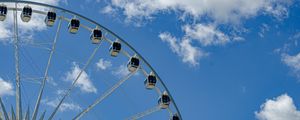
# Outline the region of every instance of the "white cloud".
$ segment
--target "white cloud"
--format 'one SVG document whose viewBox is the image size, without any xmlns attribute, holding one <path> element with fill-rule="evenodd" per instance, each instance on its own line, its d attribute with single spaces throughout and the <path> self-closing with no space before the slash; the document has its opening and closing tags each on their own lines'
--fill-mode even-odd
<svg viewBox="0 0 300 120">
<path fill-rule="evenodd" d="M 91 93 L 97 93 L 97 91 L 96 87 L 95 87 L 90 79 L 89 75 L 84 71 L 83 71 L 81 75 L 77 81 L 76 86 L 77 87 L 79 87 L 82 92 Z M 70 71 L 66 73 L 66 77 L 65 80 L 68 81 L 73 82 L 77 77 L 81 71 L 82 69 L 75 63 L 73 63 L 73 65 Z"/>
<path fill-rule="evenodd" d="M 53 86 L 57 86 L 57 84 L 53 78 L 54 77 L 48 77 L 47 82 Z"/>
<path fill-rule="evenodd" d="M 223 45 L 229 42 L 231 42 L 230 41 L 229 37 L 222 32 L 216 29 L 215 26 L 211 25 L 196 24 L 194 25 L 185 25 L 183 28 L 183 29 L 185 33 L 185 37 L 189 38 L 190 39 L 197 40 L 200 44 L 204 46 L 217 45 Z"/>
<path fill-rule="evenodd" d="M 62 90 L 60 89 L 56 91 L 56 94 L 59 96 L 63 96 L 66 92 L 66 90 Z"/>
<path fill-rule="evenodd" d="M 9 95 L 13 95 L 14 93 L 13 87 L 12 83 L 8 82 L 4 80 L 0 77 L 0 96 Z"/>
<path fill-rule="evenodd" d="M 292 0 L 225 0 L 227 1 L 221 0 L 162 0 L 150 0 L 152 1 L 146 0 L 111 0 L 111 6 L 118 10 L 122 11 L 125 16 L 129 19 L 149 19 L 153 18 L 153 15 L 159 12 L 166 12 L 170 11 L 181 12 L 183 16 L 191 16 L 194 18 L 198 19 L 203 16 L 207 16 L 211 17 L 214 21 L 223 22 L 238 22 L 242 19 L 251 17 L 261 13 L 269 14 L 278 18 L 282 17 L 287 16 L 287 10 L 286 6 L 290 5 L 292 2 Z"/>
<path fill-rule="evenodd" d="M 286 94 L 284 94 L 272 100 L 267 100 L 261 107 L 259 112 L 255 112 L 256 118 L 260 120 L 300 120 L 300 111 L 298 111 L 291 97 Z"/>
<path fill-rule="evenodd" d="M 297 53 L 299 54 L 293 56 L 286 54 L 282 54 L 282 60 L 287 66 L 291 68 L 294 73 L 295 73 L 298 78 L 300 78 L 300 53 Z"/>
<path fill-rule="evenodd" d="M 131 73 L 129 72 L 127 66 L 125 65 L 120 65 L 118 68 L 113 71 L 112 72 L 113 75 L 119 77 L 117 78 L 121 78 L 126 76 Z"/>
<path fill-rule="evenodd" d="M 291 37 L 291 39 L 299 39 L 300 37 L 300 32 L 297 32 L 296 34 Z"/>
<path fill-rule="evenodd" d="M 229 30 L 230 34 L 228 35 L 219 30 L 217 26 L 221 25 L 238 26 L 242 23 L 241 21 L 260 15 L 267 15 L 272 16 L 279 20 L 285 19 L 288 15 L 288 7 L 292 4 L 292 0 L 216 0 L 143 0 L 111 0 L 109 4 L 102 10 L 102 13 L 106 13 L 114 16 L 116 12 L 122 12 L 126 17 L 125 21 L 132 21 L 137 27 L 148 22 L 144 20 L 153 20 L 155 15 L 161 13 L 176 12 L 185 25 L 182 25 L 182 30 L 185 34 L 180 38 L 175 38 L 168 32 L 160 33 L 159 37 L 170 45 L 173 52 L 182 57 L 183 62 L 188 63 L 194 66 L 199 64 L 199 60 L 207 55 L 204 51 L 195 45 L 195 44 L 199 43 L 202 47 L 224 45 L 231 42 L 245 40 L 238 35 L 241 31 L 238 29 Z M 199 23 L 203 21 L 205 23 Z"/>
<path fill-rule="evenodd" d="M 240 37 L 235 37 L 237 36 L 230 37 L 219 30 L 213 25 L 195 24 L 193 25 L 184 25 L 182 28 L 185 33 L 183 37 L 180 39 L 174 37 L 169 33 L 168 32 L 160 33 L 159 38 L 163 41 L 169 44 L 172 51 L 182 58 L 182 62 L 188 63 L 193 66 L 199 65 L 199 60 L 204 57 L 208 56 L 208 53 L 207 53 L 200 48 L 195 46 L 195 44 L 199 44 L 203 47 L 216 46 L 220 46 L 225 45 L 231 42 L 237 41 L 241 41 L 244 40 Z"/>
<path fill-rule="evenodd" d="M 264 38 L 265 33 L 269 31 L 270 29 L 269 25 L 268 25 L 264 23 L 263 23 L 260 28 L 260 32 L 257 34 L 262 38 Z"/>
<path fill-rule="evenodd" d="M 63 102 L 60 107 L 59 110 L 60 112 L 71 111 L 79 111 L 83 109 L 77 104 L 69 102 Z M 59 101 L 58 99 L 54 100 L 51 100 L 51 101 L 47 99 L 46 99 L 41 102 L 45 104 L 46 104 L 46 105 L 54 108 L 58 105 Z"/>
<path fill-rule="evenodd" d="M 114 8 L 113 10 L 112 6 L 108 5 L 109 6 L 105 6 L 101 11 L 101 13 L 105 13 L 109 14 L 110 13 L 114 13 Z"/>
<path fill-rule="evenodd" d="M 182 57 L 182 61 L 191 65 L 195 66 L 199 64 L 198 60 L 208 55 L 209 54 L 205 52 L 200 49 L 200 48 L 192 46 L 189 39 L 178 40 L 178 39 L 172 36 L 171 35 L 170 33 L 166 32 L 162 33 L 159 36 L 161 40 L 168 43 L 173 52 L 177 54 L 178 56 Z"/>
<path fill-rule="evenodd" d="M 98 59 L 100 60 L 96 63 L 96 66 L 98 69 L 105 70 L 113 65 L 112 64 L 110 61 L 106 60 L 105 60 L 101 58 L 102 59 Z"/>
</svg>

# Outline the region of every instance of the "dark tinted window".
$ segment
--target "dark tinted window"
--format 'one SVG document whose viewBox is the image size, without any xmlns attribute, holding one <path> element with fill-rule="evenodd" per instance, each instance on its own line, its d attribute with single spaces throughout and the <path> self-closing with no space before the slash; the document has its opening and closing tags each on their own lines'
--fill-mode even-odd
<svg viewBox="0 0 300 120">
<path fill-rule="evenodd" d="M 6 14 L 7 12 L 7 8 L 5 6 L 1 6 L 0 9 L 1 14 Z"/>
<path fill-rule="evenodd" d="M 92 31 L 94 32 L 94 37 L 102 37 L 102 33 L 101 30 L 96 30 Z"/>
<path fill-rule="evenodd" d="M 48 12 L 48 16 L 47 14 L 48 18 L 49 19 L 55 20 L 56 18 L 56 13 L 52 12 Z"/>
<path fill-rule="evenodd" d="M 26 15 L 31 15 L 32 13 L 32 9 L 29 7 L 24 7 L 23 10 L 23 14 Z"/>
<path fill-rule="evenodd" d="M 132 58 L 131 60 L 131 64 L 136 65 L 134 66 L 139 66 L 139 59 L 135 58 Z"/>
<path fill-rule="evenodd" d="M 152 75 L 148 76 L 149 83 L 156 83 L 156 77 Z"/>
<path fill-rule="evenodd" d="M 80 21 L 76 19 L 72 19 L 71 22 L 71 26 L 75 27 L 79 27 L 80 25 Z"/>
<path fill-rule="evenodd" d="M 117 42 L 114 42 L 113 45 L 113 49 L 117 50 L 121 50 L 121 44 Z"/>
<path fill-rule="evenodd" d="M 162 98 L 163 103 L 166 103 L 170 101 L 170 100 L 169 96 L 165 95 L 163 95 Z"/>
<path fill-rule="evenodd" d="M 4 14 L 7 14 L 7 8 L 5 6 L 4 10 Z"/>
<path fill-rule="evenodd" d="M 1 14 L 5 13 L 4 12 L 4 7 L 2 6 L 1 5 L 0 10 Z"/>
<path fill-rule="evenodd" d="M 174 116 L 173 115 L 172 120 L 179 120 L 179 117 L 178 116 Z"/>
</svg>

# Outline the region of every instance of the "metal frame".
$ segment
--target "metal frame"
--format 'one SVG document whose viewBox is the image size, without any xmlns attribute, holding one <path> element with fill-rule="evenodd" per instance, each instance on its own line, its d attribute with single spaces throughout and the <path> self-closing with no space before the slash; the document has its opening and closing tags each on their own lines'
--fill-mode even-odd
<svg viewBox="0 0 300 120">
<path fill-rule="evenodd" d="M 35 107 L 33 114 L 32 120 L 36 120 L 37 115 L 40 103 L 43 93 L 46 82 L 46 81 L 48 78 L 48 73 L 51 63 L 52 57 L 55 51 L 56 47 L 57 40 L 59 36 L 59 32 L 61 28 L 62 19 L 60 18 L 59 17 L 59 21 L 55 37 L 53 41 L 52 49 L 51 50 L 48 60 L 47 67 L 46 67 L 43 79 L 39 93 Z"/>
<path fill-rule="evenodd" d="M 18 37 L 19 39 L 18 32 L 18 22 L 17 15 L 18 11 L 16 10 L 14 11 L 13 10 L 14 20 L 14 50 L 15 63 L 16 77 L 16 114 L 17 112 L 16 117 L 19 120 L 23 119 L 22 118 L 22 106 L 21 95 L 21 91 L 20 74 L 20 68 L 19 63 L 20 65 L 19 58 L 19 41 Z M 15 3 L 15 9 L 18 9 L 17 8 L 17 3 Z"/>
<path fill-rule="evenodd" d="M 15 4 L 19 3 L 36 5 L 40 6 L 47 7 L 60 10 L 66 13 L 76 16 L 93 24 L 100 27 L 103 30 L 108 33 L 113 37 L 114 37 L 119 41 L 125 45 L 138 56 L 143 63 L 147 65 L 146 66 L 150 68 L 151 71 L 155 74 L 158 79 L 158 83 L 159 81 L 166 92 L 167 92 L 170 97 L 172 101 L 172 103 L 175 108 L 178 115 L 181 120 L 182 118 L 181 114 L 170 92 L 163 81 L 162 80 L 152 66 L 142 57 L 140 53 L 139 53 L 128 43 L 115 33 L 95 21 L 88 18 L 82 15 L 66 9 L 59 7 L 46 4 L 42 3 L 33 2 L 29 1 L 15 0 L 4 0 L 0 2 L 1 3 L 15 3 Z M 32 10 L 35 13 L 46 14 L 41 11 Z M 121 52 L 125 54 L 128 57 L 129 54 L 125 51 L 122 50 Z M 82 27 L 88 29 L 90 29 L 84 25 L 80 27 Z M 15 10 L 18 11 L 19 9 Z M 103 38 L 106 39 L 108 38 Z M 18 115 L 18 112 L 17 113 Z"/>
</svg>

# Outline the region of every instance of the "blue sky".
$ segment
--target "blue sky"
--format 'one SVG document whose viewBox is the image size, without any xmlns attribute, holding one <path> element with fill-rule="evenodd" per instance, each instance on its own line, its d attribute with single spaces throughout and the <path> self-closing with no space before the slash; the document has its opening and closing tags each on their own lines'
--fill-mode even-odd
<svg viewBox="0 0 300 120">
<path fill-rule="evenodd" d="M 219 0 L 206 1 L 202 0 L 155 0 L 151 1 L 139 0 L 84 0 L 80 1 L 62 0 L 43 0 L 42 2 L 62 7 L 83 15 L 96 21 L 119 35 L 137 50 L 154 68 L 168 87 L 181 112 L 183 119 L 190 120 L 204 119 L 209 120 L 300 120 L 300 98 L 299 94 L 300 88 L 300 51 L 298 43 L 300 38 L 300 7 L 299 1 L 295 0 L 229 0 L 225 1 Z M 46 115 L 50 114 L 57 102 L 57 97 L 69 86 L 76 75 L 83 67 L 86 61 L 96 46 L 89 43 L 89 32 L 81 28 L 78 34 L 74 35 L 67 33 L 67 23 L 63 21 L 61 33 L 57 45 L 57 52 L 54 56 L 52 65 L 49 71 L 50 79 L 47 83 L 46 90 L 47 95 L 43 97 L 41 110 L 47 110 Z M 91 64 L 80 78 L 78 85 L 64 104 L 56 118 L 69 119 L 102 94 L 120 79 L 128 74 L 125 67 L 127 59 L 124 55 L 116 58 L 110 57 L 108 53 L 108 42 L 102 44 Z M 21 39 L 25 43 L 21 48 L 21 70 L 23 74 L 24 100 L 23 106 L 24 110 L 29 105 L 32 112 L 39 85 L 34 81 L 30 81 L 29 77 L 42 77 L 49 54 L 44 48 L 50 48 L 58 23 L 50 28 L 45 26 L 43 22 L 43 16 L 36 15 L 30 23 L 20 23 Z M 122 119 L 143 111 L 156 105 L 157 96 L 154 91 L 145 90 L 142 83 L 144 79 L 143 73 L 138 72 L 111 96 L 91 111 L 85 119 Z M 14 78 L 13 47 L 10 38 L 12 34 L 12 17 L 0 23 L 0 54 L 7 56 L 0 64 L 5 69 L 0 69 L 0 94 L 7 106 L 14 105 Z M 167 111 L 160 111 L 143 119 L 168 119 Z M 35 48 L 36 43 L 47 43 Z M 82 20 L 83 24 L 91 25 Z M 70 19 L 72 16 L 65 15 Z M 36 9 L 45 10 L 37 7 Z"/>
</svg>

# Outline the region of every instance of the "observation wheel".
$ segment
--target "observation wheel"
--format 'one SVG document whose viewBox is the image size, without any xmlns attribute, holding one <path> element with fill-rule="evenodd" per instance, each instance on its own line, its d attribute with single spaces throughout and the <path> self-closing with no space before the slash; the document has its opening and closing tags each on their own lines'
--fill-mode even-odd
<svg viewBox="0 0 300 120">
<path fill-rule="evenodd" d="M 175 103 L 175 102 L 166 86 L 156 72 L 144 58 L 131 46 L 127 42 L 107 28 L 92 20 L 77 13 L 59 7 L 41 3 L 25 1 L 18 1 L 4 0 L 0 2 L 0 24 L 4 30 L 0 34 L 7 37 L 1 38 L 0 51 L 1 56 L 0 65 L 4 68 L 0 70 L 0 83 L 7 86 L 12 85 L 14 90 L 3 93 L 0 97 L 0 120 L 17 120 L 72 119 L 76 120 L 81 119 L 91 120 L 102 119 L 116 119 L 134 120 L 138 119 L 161 120 L 182 120 L 180 112 Z"/>
</svg>

